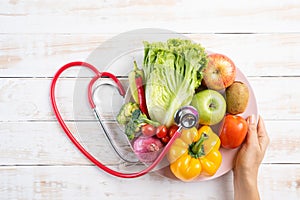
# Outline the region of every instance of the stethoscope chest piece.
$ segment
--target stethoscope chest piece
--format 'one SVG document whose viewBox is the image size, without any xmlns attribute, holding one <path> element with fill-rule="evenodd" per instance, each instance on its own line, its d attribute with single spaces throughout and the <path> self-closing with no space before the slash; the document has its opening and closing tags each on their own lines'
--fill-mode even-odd
<svg viewBox="0 0 300 200">
<path fill-rule="evenodd" d="M 188 129 L 194 127 L 198 122 L 199 116 L 198 112 L 194 107 L 190 106 L 185 106 L 183 107 L 182 107 L 175 113 L 174 118 L 175 123 L 179 125 L 179 127 L 185 128 Z"/>
</svg>

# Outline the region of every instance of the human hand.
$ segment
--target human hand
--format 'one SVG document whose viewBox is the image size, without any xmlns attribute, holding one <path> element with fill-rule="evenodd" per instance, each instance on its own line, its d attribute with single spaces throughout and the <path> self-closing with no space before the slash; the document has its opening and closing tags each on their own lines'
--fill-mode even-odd
<svg viewBox="0 0 300 200">
<path fill-rule="evenodd" d="M 245 199 L 246 196 L 249 196 L 249 199 L 259 199 L 259 194 L 257 188 L 257 181 L 258 169 L 264 157 L 267 147 L 269 143 L 269 138 L 263 120 L 260 116 L 258 122 L 256 126 L 256 121 L 254 116 L 251 116 L 247 119 L 248 125 L 249 123 L 247 135 L 245 141 L 241 147 L 235 159 L 234 166 L 233 170 L 234 174 L 235 199 Z"/>
</svg>

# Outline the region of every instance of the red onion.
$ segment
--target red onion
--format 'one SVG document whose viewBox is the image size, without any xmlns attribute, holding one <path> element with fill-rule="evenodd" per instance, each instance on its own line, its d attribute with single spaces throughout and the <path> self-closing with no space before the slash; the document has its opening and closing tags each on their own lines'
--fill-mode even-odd
<svg viewBox="0 0 300 200">
<path fill-rule="evenodd" d="M 159 154 L 163 146 L 162 142 L 157 138 L 153 137 L 145 137 L 141 136 L 134 141 L 133 146 L 134 151 L 138 157 L 142 162 L 153 162 Z"/>
</svg>

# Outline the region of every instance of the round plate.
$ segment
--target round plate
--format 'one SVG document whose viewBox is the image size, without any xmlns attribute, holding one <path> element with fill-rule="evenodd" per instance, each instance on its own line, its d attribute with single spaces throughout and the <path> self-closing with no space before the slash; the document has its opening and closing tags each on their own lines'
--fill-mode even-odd
<svg viewBox="0 0 300 200">
<path fill-rule="evenodd" d="M 99 68 L 99 71 L 104 71 L 109 72 L 124 79 L 133 68 L 133 61 L 137 60 L 138 66 L 142 66 L 143 56 L 143 46 L 142 41 L 146 40 L 149 41 L 156 41 L 154 36 L 145 34 L 142 38 L 137 37 L 133 34 L 129 34 L 130 37 L 135 37 L 134 39 L 130 40 L 127 33 L 124 37 L 114 38 L 95 50 L 86 61 Z M 94 145 L 98 137 L 104 137 L 95 134 L 91 140 L 91 132 L 87 132 L 85 127 L 78 123 L 76 125 L 78 132 L 77 131 L 78 136 L 84 144 L 89 152 L 104 163 L 116 162 L 116 160 L 110 161 L 114 152 L 108 150 L 104 153 L 107 155 L 103 157 L 100 146 L 105 145 L 110 146 L 99 141 L 102 144 Z M 111 116 L 110 120 L 114 120 L 119 110 L 124 102 L 128 101 L 128 93 L 125 98 L 121 98 L 115 88 L 111 87 L 115 92 L 108 92 L 107 95 L 102 93 L 98 95 L 98 99 L 95 100 L 96 105 L 100 110 L 100 114 L 105 109 L 105 113 Z M 233 165 L 233 160 L 239 148 L 227 150 L 229 149 L 219 148 L 222 155 L 222 163 L 216 174 L 213 176 L 203 176 L 201 175 L 193 181 L 201 181 L 213 179 L 223 175 L 232 169 Z M 240 114 L 244 119 L 253 114 L 257 116 L 258 110 L 256 100 L 252 88 L 244 74 L 237 68 L 236 81 L 240 81 L 248 85 L 250 95 L 249 98 L 248 105 L 244 113 Z M 172 173 L 169 169 L 168 163 L 165 159 L 153 170 L 161 175 L 175 180 L 179 180 Z M 127 140 L 124 140 L 125 133 L 124 135 L 122 128 L 113 128 L 114 130 L 110 129 L 112 126 L 106 128 L 112 132 L 112 138 L 122 137 L 123 143 L 118 147 L 122 148 Z M 74 101 L 74 113 L 75 119 L 82 115 L 82 107 L 83 103 L 79 101 Z M 78 91 L 85 91 L 81 83 L 75 86 L 74 99 L 78 99 L 86 94 Z M 161 37 L 165 37 L 157 41 L 166 41 L 169 38 L 179 37 L 187 39 L 183 36 L 168 32 L 169 33 L 157 34 Z M 123 40 L 127 42 L 120 46 L 127 48 L 116 51 L 117 45 Z M 121 169 L 126 172 L 137 172 L 125 167 Z M 130 46 L 128 41 L 139 41 Z M 124 154 L 128 154 L 132 148 L 127 148 Z M 128 91 L 128 85 L 124 84 L 124 88 Z M 104 104 L 98 103 L 104 101 L 109 101 Z M 143 165 L 141 168 L 137 168 L 136 170 L 147 167 Z M 86 76 L 85 72 L 81 75 Z M 93 141 L 89 144 L 92 139 Z M 140 36 L 141 34 L 136 34 Z"/>
<path fill-rule="evenodd" d="M 239 148 L 233 149 L 227 149 L 220 147 L 220 151 L 222 155 L 222 163 L 220 167 L 214 176 L 207 176 L 201 175 L 193 181 L 200 181 L 213 179 L 218 177 L 228 172 L 233 168 L 233 164 L 234 158 Z M 124 66 L 122 70 L 131 71 L 133 66 L 132 62 L 135 58 L 139 62 L 139 66 L 141 66 L 141 61 L 143 58 L 143 50 L 140 49 L 127 54 L 120 57 L 113 62 L 110 66 L 109 70 L 114 70 L 120 66 Z M 247 107 L 244 113 L 240 114 L 244 119 L 253 114 L 257 115 L 258 111 L 255 97 L 252 88 L 244 74 L 237 68 L 236 81 L 240 81 L 248 85 L 250 96 L 249 94 L 249 99 Z M 155 170 L 160 174 L 166 177 L 173 179 L 178 179 L 170 172 L 168 164 L 165 160 Z M 131 100 L 131 94 L 128 88 L 123 103 L 125 103 Z M 216 127 L 215 130 L 219 130 Z M 219 131 L 215 131 L 216 133 Z M 113 109 L 116 110 L 116 108 Z"/>
</svg>

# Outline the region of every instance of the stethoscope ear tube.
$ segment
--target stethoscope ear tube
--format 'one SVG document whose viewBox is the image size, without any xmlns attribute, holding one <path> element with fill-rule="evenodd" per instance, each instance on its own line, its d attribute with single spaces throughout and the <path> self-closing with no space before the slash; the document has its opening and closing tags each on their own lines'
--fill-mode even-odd
<svg viewBox="0 0 300 200">
<path fill-rule="evenodd" d="M 117 85 L 120 93 L 123 97 L 125 95 L 125 91 L 117 77 L 110 73 L 106 72 L 100 72 L 92 65 L 88 63 L 79 61 L 77 62 L 72 62 L 67 64 L 63 66 L 57 71 L 52 80 L 50 90 L 50 98 L 53 111 L 59 123 L 66 134 L 73 144 L 92 162 L 98 167 L 104 171 L 114 176 L 124 178 L 134 178 L 142 176 L 154 169 L 157 165 L 164 157 L 169 150 L 172 144 L 175 140 L 181 133 L 177 130 L 174 135 L 168 143 L 160 154 L 153 163 L 141 171 L 134 173 L 123 173 L 112 169 L 106 166 L 98 160 L 86 150 L 74 136 L 70 130 L 65 123 L 59 111 L 56 101 L 55 90 L 57 81 L 61 74 L 66 70 L 72 67 L 85 67 L 91 70 L 95 73 L 95 77 L 91 81 L 88 87 L 88 97 L 91 108 L 94 110 L 96 106 L 95 105 L 93 99 L 92 91 L 92 87 L 96 80 L 102 77 L 108 77 L 112 79 Z"/>
<path fill-rule="evenodd" d="M 90 82 L 88 86 L 88 100 L 91 108 L 94 109 L 95 109 L 96 106 L 93 99 L 93 86 L 95 83 L 99 78 L 108 77 L 114 81 L 114 82 L 117 86 L 118 92 L 119 90 L 120 95 L 124 97 L 125 95 L 125 91 L 121 83 L 117 77 L 112 74 L 108 72 L 104 72 L 100 73 L 96 68 L 97 72 L 97 73 Z"/>
<path fill-rule="evenodd" d="M 126 154 L 126 156 L 122 153 L 113 140 L 111 136 L 102 121 L 101 118 L 100 111 L 99 113 L 96 105 L 93 109 L 94 113 L 95 116 L 101 127 L 106 138 L 108 142 L 111 146 L 119 158 L 128 163 L 133 164 L 140 163 L 140 161 L 134 155 L 135 159 L 134 160 L 129 158 L 128 154 Z M 95 105 L 93 101 L 95 94 L 99 94 L 95 91 L 100 90 L 101 86 L 108 86 L 112 87 L 117 88 L 121 96 L 124 97 L 122 94 L 119 86 L 114 84 L 115 82 L 114 83 L 108 82 L 101 82 L 93 89 L 92 96 L 92 101 L 94 105 Z M 88 93 L 91 93 L 92 89 L 93 88 L 89 86 Z M 124 133 L 124 136 L 128 142 L 129 143 L 128 139 L 127 138 Z M 94 81 L 91 81 L 90 84 L 92 83 L 93 85 Z"/>
</svg>

